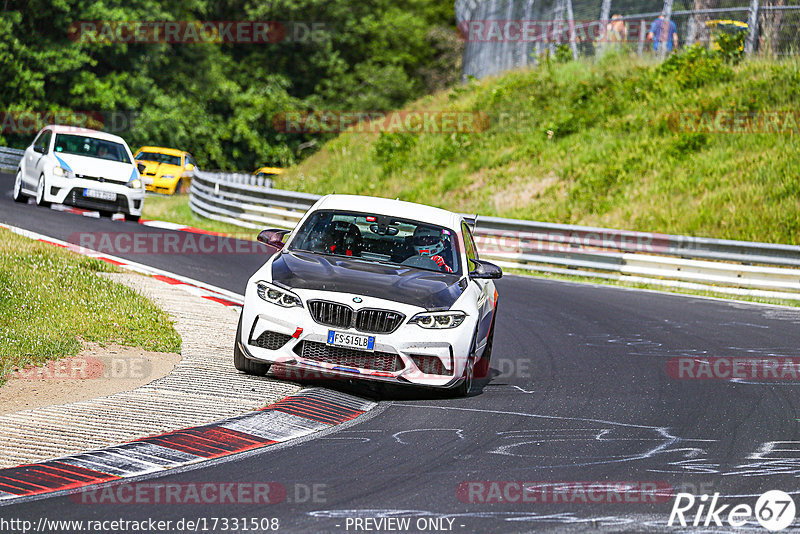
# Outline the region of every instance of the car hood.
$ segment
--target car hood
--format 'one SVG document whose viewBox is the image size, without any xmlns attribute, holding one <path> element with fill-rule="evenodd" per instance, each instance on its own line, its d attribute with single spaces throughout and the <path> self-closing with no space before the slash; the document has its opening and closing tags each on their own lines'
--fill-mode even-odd
<svg viewBox="0 0 800 534">
<path fill-rule="evenodd" d="M 428 310 L 437 309 L 449 309 L 463 292 L 459 284 L 460 276 L 453 274 L 432 272 L 414 268 L 358 261 L 345 257 L 328 256 L 302 252 L 282 252 L 272 263 L 272 276 L 273 282 L 292 288 L 341 292 L 390 300 L 420 307 Z"/>
<path fill-rule="evenodd" d="M 99 177 L 118 182 L 125 183 L 131 179 L 133 165 L 129 163 L 125 163 L 71 154 L 59 153 L 54 153 L 56 157 L 66 163 L 73 172 L 78 175 L 85 175 L 93 177 Z"/>
<path fill-rule="evenodd" d="M 181 167 L 174 165 L 165 163 L 161 163 L 143 160 L 137 160 L 138 163 L 144 164 L 146 168 L 142 175 L 153 176 L 171 175 L 176 176 L 180 175 L 182 171 Z"/>
</svg>

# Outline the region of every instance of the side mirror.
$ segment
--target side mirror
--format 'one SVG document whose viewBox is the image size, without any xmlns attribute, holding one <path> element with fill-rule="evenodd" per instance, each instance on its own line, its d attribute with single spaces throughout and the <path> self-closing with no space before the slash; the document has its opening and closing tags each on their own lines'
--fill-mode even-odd
<svg viewBox="0 0 800 534">
<path fill-rule="evenodd" d="M 35 152 L 43 154 L 46 152 L 46 147 L 40 146 L 34 146 L 33 149 Z"/>
<path fill-rule="evenodd" d="M 187 163 L 184 168 L 187 171 L 192 171 L 196 168 L 195 167 L 193 164 L 189 163 Z"/>
<path fill-rule="evenodd" d="M 257 237 L 257 240 L 262 243 L 280 250 L 284 247 L 283 236 L 286 234 L 290 233 L 290 230 L 276 229 L 267 229 L 260 232 Z"/>
<path fill-rule="evenodd" d="M 146 169 L 146 165 L 143 163 L 137 162 L 137 168 L 140 174 L 142 174 L 144 173 Z"/>
<path fill-rule="evenodd" d="M 502 272 L 501 268 L 487 261 L 470 259 L 470 260 L 475 266 L 474 270 L 470 271 L 469 274 L 470 278 L 477 279 L 498 279 L 502 277 Z"/>
</svg>

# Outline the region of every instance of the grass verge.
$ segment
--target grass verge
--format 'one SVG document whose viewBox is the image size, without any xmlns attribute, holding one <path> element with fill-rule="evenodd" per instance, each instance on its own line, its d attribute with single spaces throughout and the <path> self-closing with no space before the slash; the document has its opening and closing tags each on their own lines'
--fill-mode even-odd
<svg viewBox="0 0 800 534">
<path fill-rule="evenodd" d="M 324 194 L 329 192 L 377 195 L 434 205 L 458 212 L 621 229 L 800 245 L 800 140 L 797 111 L 800 104 L 800 57 L 778 60 L 752 59 L 733 66 L 712 55 L 692 48 L 662 64 L 620 55 L 563 63 L 548 62 L 534 68 L 476 81 L 422 99 L 407 106 L 406 111 L 448 111 L 484 114 L 490 118 L 487 129 L 473 133 L 344 133 L 324 145 L 321 150 L 277 179 L 276 188 Z M 785 111 L 778 125 L 757 121 L 757 129 L 771 133 L 747 132 L 731 119 L 735 113 L 770 119 Z"/>
<path fill-rule="evenodd" d="M 0 386 L 4 383 L 8 374 L 15 366 L 40 365 L 49 360 L 76 355 L 82 349 L 81 340 L 103 344 L 113 342 L 152 351 L 180 352 L 181 340 L 167 314 L 134 290 L 97 275 L 96 272 L 115 272 L 116 268 L 102 261 L 86 257 L 0 229 Z"/>
</svg>

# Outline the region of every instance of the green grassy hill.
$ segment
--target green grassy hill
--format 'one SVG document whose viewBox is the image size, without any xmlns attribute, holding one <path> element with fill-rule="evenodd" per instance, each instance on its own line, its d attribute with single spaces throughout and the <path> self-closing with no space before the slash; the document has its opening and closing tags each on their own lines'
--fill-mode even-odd
<svg viewBox="0 0 800 534">
<path fill-rule="evenodd" d="M 400 198 L 469 213 L 636 230 L 800 244 L 800 138 L 795 124 L 793 133 L 683 133 L 675 131 L 677 113 L 704 112 L 707 119 L 717 113 L 800 111 L 800 60 L 777 61 L 755 60 L 732 66 L 705 51 L 691 50 L 660 64 L 612 54 L 597 62 L 546 63 L 537 68 L 470 83 L 411 103 L 405 110 L 470 111 L 486 113 L 491 119 L 485 132 L 455 134 L 345 133 L 324 145 L 319 152 L 280 178 L 275 187 L 319 193 L 355 193 Z M 792 130 L 791 124 L 780 123 L 783 130 Z"/>
</svg>

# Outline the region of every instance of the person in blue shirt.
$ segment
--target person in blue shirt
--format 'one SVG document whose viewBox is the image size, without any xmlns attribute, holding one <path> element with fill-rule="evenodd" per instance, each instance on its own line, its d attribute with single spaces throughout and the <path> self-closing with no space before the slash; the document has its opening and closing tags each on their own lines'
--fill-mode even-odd
<svg viewBox="0 0 800 534">
<path fill-rule="evenodd" d="M 652 22 L 647 37 L 648 41 L 652 41 L 654 51 L 658 51 L 662 42 L 665 43 L 667 52 L 673 51 L 678 45 L 677 27 L 673 20 L 669 20 L 669 29 L 665 36 L 661 33 L 666 29 L 666 21 L 663 12 L 659 17 Z"/>
</svg>

